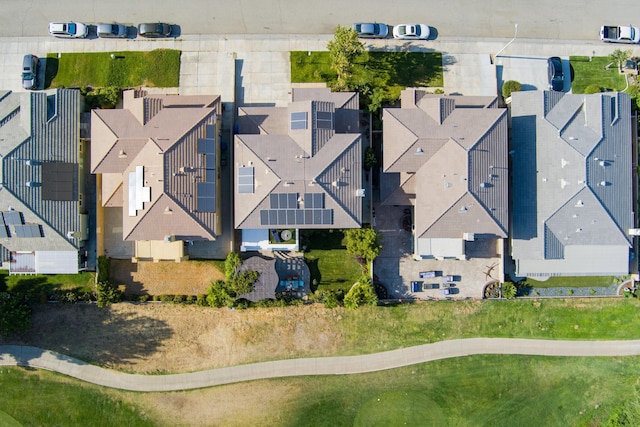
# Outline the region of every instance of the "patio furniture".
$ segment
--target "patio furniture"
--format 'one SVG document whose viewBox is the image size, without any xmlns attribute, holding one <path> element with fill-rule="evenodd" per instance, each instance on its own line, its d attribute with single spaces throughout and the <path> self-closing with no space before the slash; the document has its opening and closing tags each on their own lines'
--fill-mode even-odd
<svg viewBox="0 0 640 427">
<path fill-rule="evenodd" d="M 422 279 L 423 278 L 435 278 L 436 276 L 436 272 L 434 271 L 425 271 L 419 273 L 419 277 Z"/>
</svg>

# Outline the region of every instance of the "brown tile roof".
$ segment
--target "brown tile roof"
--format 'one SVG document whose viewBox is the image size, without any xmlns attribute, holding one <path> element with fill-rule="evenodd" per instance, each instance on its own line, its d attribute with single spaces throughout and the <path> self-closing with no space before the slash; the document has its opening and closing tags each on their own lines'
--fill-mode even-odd
<svg viewBox="0 0 640 427">
<path fill-rule="evenodd" d="M 388 173 L 412 173 L 415 177 L 403 180 L 396 191 L 390 192 L 383 204 L 415 204 L 415 232 L 419 238 L 462 238 L 464 233 L 480 233 L 506 237 L 508 226 L 508 201 L 507 128 L 506 109 L 491 108 L 496 105 L 493 97 L 450 97 L 427 95 L 422 90 L 408 89 L 402 92 L 402 109 L 383 109 L 384 131 L 384 149 L 383 170 Z"/>
<path fill-rule="evenodd" d="M 123 207 L 123 235 L 125 240 L 161 240 L 167 235 L 172 235 L 181 240 L 213 240 L 219 232 L 220 202 L 215 203 L 215 212 L 199 208 L 198 193 L 199 183 L 217 182 L 217 156 L 219 152 L 216 129 L 221 106 L 219 96 L 147 96 L 129 91 L 124 94 L 124 107 L 119 110 L 92 110 L 92 173 L 104 173 L 109 179 L 103 183 L 103 205 L 108 206 L 117 206 L 120 199 Z M 143 203 L 141 209 L 135 209 L 135 215 L 130 215 L 131 174 L 135 175 L 139 166 L 143 168 L 143 182 L 138 184 L 148 189 L 150 200 Z M 199 141 L 206 138 L 214 141 L 217 153 L 203 154 L 198 152 Z"/>
</svg>

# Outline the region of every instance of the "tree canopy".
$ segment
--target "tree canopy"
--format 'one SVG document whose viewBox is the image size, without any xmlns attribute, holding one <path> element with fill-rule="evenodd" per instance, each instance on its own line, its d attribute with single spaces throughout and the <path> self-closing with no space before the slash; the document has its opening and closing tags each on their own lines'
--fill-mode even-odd
<svg viewBox="0 0 640 427">
<path fill-rule="evenodd" d="M 364 44 L 358 39 L 358 35 L 356 31 L 349 27 L 343 26 L 337 26 L 335 32 L 334 39 L 329 41 L 327 45 L 330 55 L 332 63 L 332 68 L 337 72 L 337 81 L 335 90 L 340 91 L 347 91 L 352 89 L 349 86 L 348 81 L 352 74 L 353 70 L 353 62 L 358 56 L 364 53 Z"/>
<path fill-rule="evenodd" d="M 355 229 L 348 229 L 344 232 L 347 239 L 346 244 L 346 248 L 349 253 L 359 256 L 368 264 L 374 260 L 379 254 L 382 248 L 380 241 L 380 237 L 376 231 L 370 227 Z"/>
<path fill-rule="evenodd" d="M 358 283 L 354 284 L 344 298 L 344 305 L 346 309 L 354 310 L 361 306 L 367 305 L 374 306 L 377 304 L 378 299 L 371 281 L 371 278 L 367 276 L 363 276 Z"/>
</svg>

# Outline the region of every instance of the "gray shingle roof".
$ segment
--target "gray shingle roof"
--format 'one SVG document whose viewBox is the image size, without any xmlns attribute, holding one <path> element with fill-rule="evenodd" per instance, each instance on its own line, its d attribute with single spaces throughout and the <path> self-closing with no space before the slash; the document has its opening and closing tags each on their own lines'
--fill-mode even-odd
<svg viewBox="0 0 640 427">
<path fill-rule="evenodd" d="M 305 200 L 306 194 L 323 194 L 323 208 L 330 212 L 331 221 L 308 223 L 286 222 L 297 228 L 357 228 L 361 226 L 362 216 L 362 199 L 355 194 L 362 185 L 362 144 L 358 120 L 358 97 L 356 93 L 333 93 L 328 89 L 294 89 L 294 101 L 286 107 L 239 107 L 238 127 L 240 132 L 235 136 L 234 160 L 235 226 L 239 229 L 266 228 L 280 228 L 264 221 L 265 211 L 273 210 L 269 194 L 294 193 L 298 202 L 290 207 L 289 215 L 303 214 L 299 211 L 314 208 L 309 200 Z M 254 173 L 251 179 L 253 187 L 252 192 L 238 192 L 238 171 L 240 167 L 253 168 Z M 298 122 L 294 127 L 292 120 Z"/>
<path fill-rule="evenodd" d="M 25 93 L 0 92 L 0 150 L 2 170 L 2 190 L 0 194 L 0 211 L 8 211 L 11 207 L 17 212 L 21 212 L 25 223 L 37 224 L 42 227 L 44 238 L 30 238 L 16 237 L 15 232 L 11 237 L 2 239 L 1 244 L 11 251 L 29 251 L 44 250 L 67 251 L 77 250 L 81 243 L 77 236 L 68 237 L 68 233 L 81 231 L 81 213 L 79 203 L 78 155 L 80 124 L 80 95 L 78 90 L 60 89 Z M 49 177 L 49 181 L 43 182 L 43 170 Z"/>
<path fill-rule="evenodd" d="M 476 233 L 506 237 L 508 226 L 508 204 L 507 123 L 506 110 L 495 108 L 495 97 L 449 97 L 429 95 L 418 89 L 408 89 L 402 92 L 402 109 L 383 109 L 384 131 L 384 151 L 383 168 L 386 173 L 415 173 L 415 179 L 403 180 L 400 184 L 403 190 L 391 192 L 384 204 L 396 204 L 405 197 L 414 198 L 415 210 L 415 232 L 419 238 L 463 238 L 464 233 Z"/>
<path fill-rule="evenodd" d="M 543 91 L 514 93 L 512 100 L 513 153 L 513 219 L 512 254 L 517 263 L 521 275 L 573 274 L 625 274 L 628 270 L 628 247 L 632 244 L 626 230 L 633 227 L 631 120 L 630 96 L 621 93 L 585 95 L 575 95 Z M 617 252 L 617 259 L 603 254 Z"/>
</svg>

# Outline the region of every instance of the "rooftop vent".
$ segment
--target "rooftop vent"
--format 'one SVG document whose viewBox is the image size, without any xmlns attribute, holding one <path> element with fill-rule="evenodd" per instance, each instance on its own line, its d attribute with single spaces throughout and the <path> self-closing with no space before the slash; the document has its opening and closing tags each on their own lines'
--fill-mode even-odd
<svg viewBox="0 0 640 427">
<path fill-rule="evenodd" d="M 576 207 L 584 207 L 584 202 L 582 200 L 578 200 L 575 206 Z"/>
</svg>

